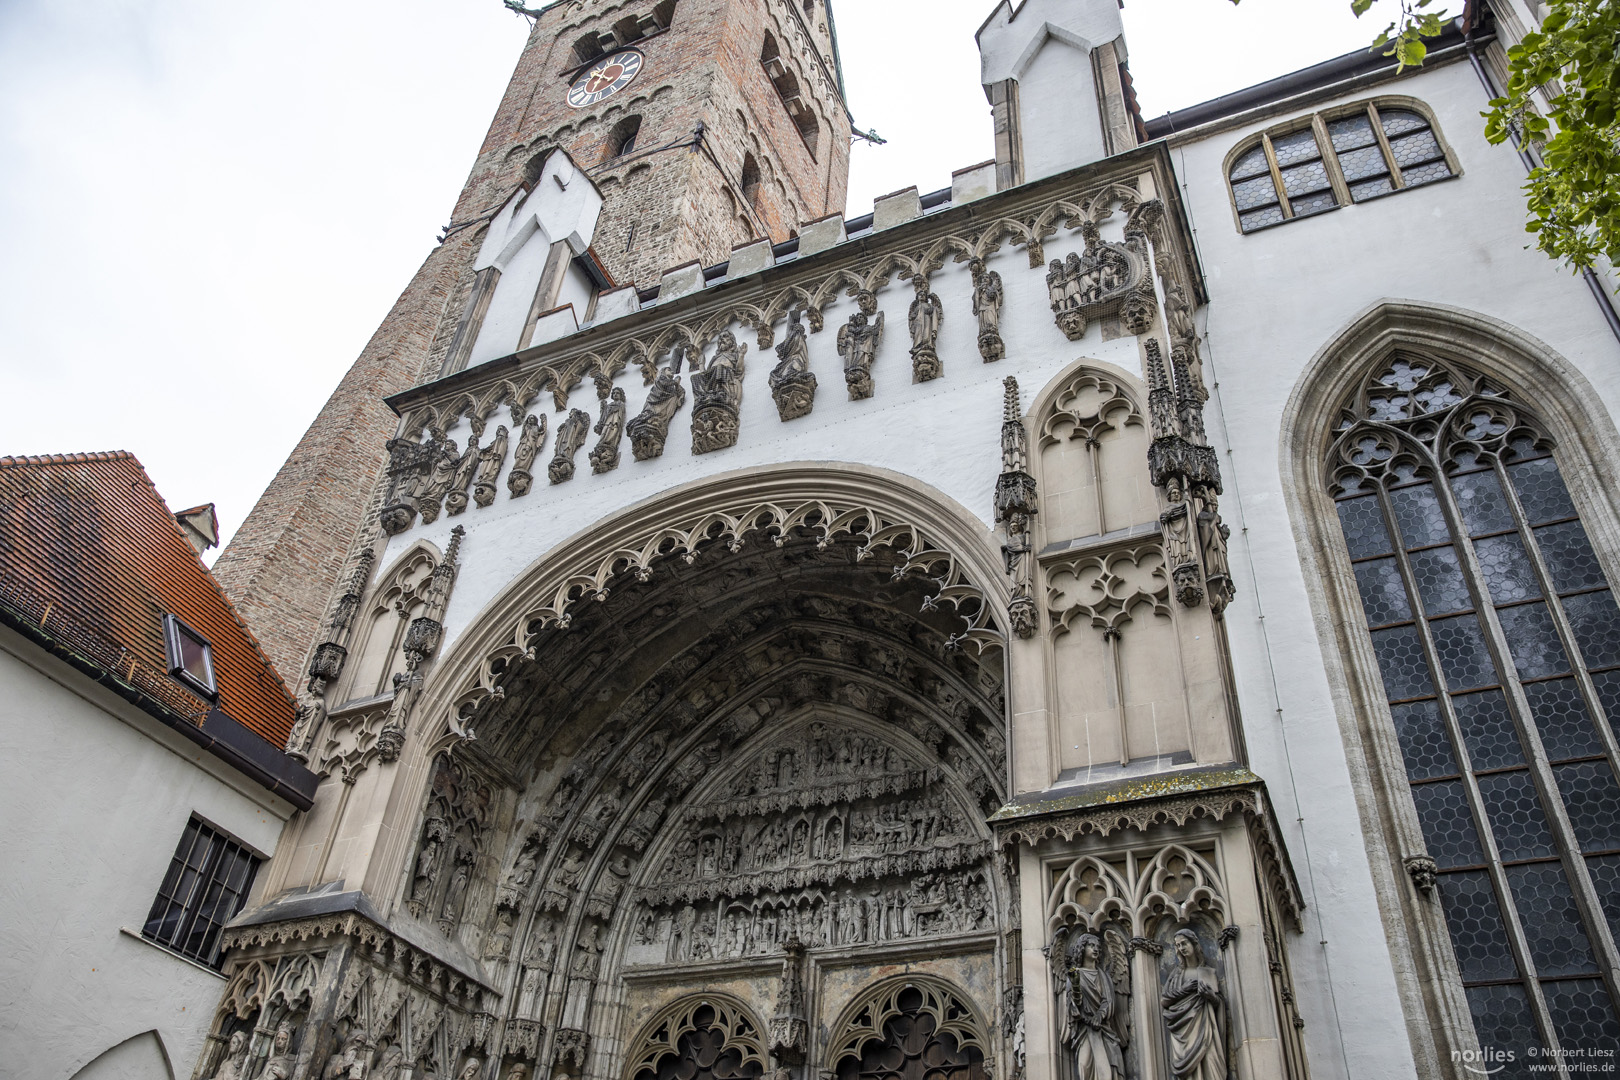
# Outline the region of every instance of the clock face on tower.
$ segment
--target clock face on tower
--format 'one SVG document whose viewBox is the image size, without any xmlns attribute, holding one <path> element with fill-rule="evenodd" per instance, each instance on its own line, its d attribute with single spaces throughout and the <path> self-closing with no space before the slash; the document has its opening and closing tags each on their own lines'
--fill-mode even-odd
<svg viewBox="0 0 1620 1080">
<path fill-rule="evenodd" d="M 622 50 L 590 66 L 570 87 L 567 97 L 568 104 L 576 109 L 593 105 L 627 86 L 636 78 L 643 66 L 643 55 L 635 50 Z"/>
</svg>

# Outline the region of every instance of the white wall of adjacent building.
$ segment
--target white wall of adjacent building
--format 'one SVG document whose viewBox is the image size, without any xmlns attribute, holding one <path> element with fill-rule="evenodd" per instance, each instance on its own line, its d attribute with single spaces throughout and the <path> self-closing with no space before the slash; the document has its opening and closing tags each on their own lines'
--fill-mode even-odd
<svg viewBox="0 0 1620 1080">
<path fill-rule="evenodd" d="M 30 1080 L 158 1080 L 187 1075 L 198 1056 L 224 984 L 221 976 L 139 937 L 187 823 L 194 814 L 264 856 L 271 854 L 292 806 L 268 794 L 199 747 L 10 630 L 0 631 L 0 885 L 0 1073 Z"/>
</svg>

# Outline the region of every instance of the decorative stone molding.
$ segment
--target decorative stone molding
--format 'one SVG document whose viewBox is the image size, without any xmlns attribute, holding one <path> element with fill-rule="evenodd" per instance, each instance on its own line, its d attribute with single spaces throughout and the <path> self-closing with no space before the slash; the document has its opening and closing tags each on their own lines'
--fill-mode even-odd
<svg viewBox="0 0 1620 1080">
<path fill-rule="evenodd" d="M 406 659 L 405 670 L 394 676 L 394 694 L 385 723 L 378 737 L 377 750 L 383 761 L 391 762 L 397 759 L 402 748 L 409 717 L 424 680 L 424 664 L 437 649 L 443 635 L 442 621 L 459 568 L 459 549 L 466 530 L 460 525 L 452 529 L 450 543 L 422 592 L 424 604 L 421 615 L 413 619 L 407 630 L 402 647 Z"/>
<path fill-rule="evenodd" d="M 1035 482 L 1029 471 L 1028 434 L 1023 422 L 1017 379 L 1009 375 L 1004 381 L 1004 411 L 1002 427 L 1002 472 L 998 477 L 995 492 L 995 516 L 1007 535 L 1003 550 L 1008 573 L 1014 582 L 1009 608 L 1009 622 L 1014 633 L 1021 639 L 1033 638 L 1038 628 L 1038 614 L 1033 594 L 1034 564 L 1031 518 L 1038 513 L 1039 504 Z"/>
<path fill-rule="evenodd" d="M 1130 828 L 1142 833 L 1157 825 L 1185 826 L 1201 819 L 1217 823 L 1235 812 L 1244 816 L 1256 848 L 1264 878 L 1294 927 L 1302 926 L 1304 903 L 1262 782 L 1245 768 L 1233 767 L 1154 776 L 1088 792 L 1081 796 L 1007 805 L 990 818 L 999 844 L 1034 846 L 1053 839 L 1068 842 L 1085 835 L 1105 837 Z"/>
<path fill-rule="evenodd" d="M 739 1080 L 756 1080 L 767 1068 L 767 1056 L 761 1040 L 763 1027 L 749 1008 L 736 998 L 724 993 L 705 993 L 679 999 L 649 1020 L 630 1044 L 625 1075 L 633 1080 L 652 1080 L 661 1074 L 660 1065 L 672 1058 L 680 1062 L 699 1045 L 715 1053 L 727 1053 L 733 1064 L 731 1075 Z M 559 1054 L 564 1032 L 559 1031 Z M 676 1076 L 686 1074 L 677 1066 Z"/>
<path fill-rule="evenodd" d="M 1438 879 L 1438 866 L 1435 860 L 1426 854 L 1407 856 L 1403 861 L 1403 865 L 1413 885 L 1418 891 L 1426 896 L 1432 894 Z"/>
<path fill-rule="evenodd" d="M 904 1063 L 893 1071 L 907 1076 L 912 1070 L 906 1067 L 921 1058 L 934 1067 L 962 1067 L 973 1061 L 989 1062 L 988 1027 L 979 1008 L 968 994 L 943 979 L 918 972 L 879 981 L 856 996 L 833 1025 L 824 1060 L 831 1069 L 839 1072 L 841 1063 L 850 1056 L 859 1059 L 869 1043 L 892 1047 Z M 894 1046 L 892 1021 L 925 1015 L 931 1023 L 903 1025 L 921 1036 L 905 1040 L 904 1046 Z"/>
</svg>

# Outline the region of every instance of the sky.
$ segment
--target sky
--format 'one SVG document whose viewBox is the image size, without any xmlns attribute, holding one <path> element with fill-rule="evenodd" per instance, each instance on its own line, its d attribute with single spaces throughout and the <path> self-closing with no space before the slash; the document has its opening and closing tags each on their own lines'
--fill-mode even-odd
<svg viewBox="0 0 1620 1080">
<path fill-rule="evenodd" d="M 207 0 L 0 0 L 0 381 L 8 405 L 0 414 L 0 455 L 129 450 L 138 456 L 173 509 L 214 501 L 226 539 L 238 526 L 434 243 L 465 178 L 525 39 L 527 22 L 494 0 L 292 0 L 254 5 Z M 949 185 L 951 171 L 994 156 L 973 34 L 993 7 L 991 0 L 834 0 L 850 106 L 858 126 L 889 141 L 854 147 L 848 214 L 867 213 L 875 196 L 915 184 L 925 193 Z M 1144 115 L 1155 116 L 1365 46 L 1390 17 L 1388 0 L 1359 21 L 1337 0 L 1127 0 L 1123 12 L 1131 71 Z"/>
</svg>

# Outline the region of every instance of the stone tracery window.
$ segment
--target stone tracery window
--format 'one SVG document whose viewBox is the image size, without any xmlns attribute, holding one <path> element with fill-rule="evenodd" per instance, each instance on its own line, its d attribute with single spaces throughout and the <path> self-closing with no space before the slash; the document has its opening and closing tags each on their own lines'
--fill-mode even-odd
<svg viewBox="0 0 1620 1080">
<path fill-rule="evenodd" d="M 629 1080 L 759 1080 L 766 1062 L 758 1024 L 739 1003 L 718 995 L 683 1000 L 654 1019 L 638 1041 L 630 1059 Z"/>
<path fill-rule="evenodd" d="M 846 1022 L 847 1035 L 834 1041 L 833 1059 L 835 1080 L 988 1080 L 983 1047 L 972 1009 L 942 985 L 935 985 L 933 980 L 915 979 L 886 984 Z"/>
<path fill-rule="evenodd" d="M 1396 353 L 1347 400 L 1328 457 L 1328 474 L 1402 756 L 1415 817 L 1434 865 L 1406 860 L 1420 889 L 1432 876 L 1480 1043 L 1528 1060 L 1530 1052 L 1612 1045 L 1620 1040 L 1613 939 L 1620 934 L 1620 785 L 1615 782 L 1620 719 L 1620 609 L 1559 472 L 1553 444 L 1533 414 L 1478 372 L 1421 355 Z"/>
<path fill-rule="evenodd" d="M 1264 132 L 1239 145 L 1228 159 L 1228 179 L 1240 230 L 1246 233 L 1458 175 L 1458 165 L 1439 137 L 1437 127 L 1418 102 L 1407 99 L 1379 99 L 1296 119 Z"/>
</svg>

